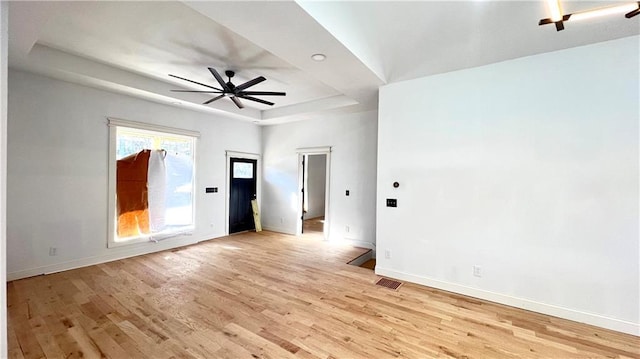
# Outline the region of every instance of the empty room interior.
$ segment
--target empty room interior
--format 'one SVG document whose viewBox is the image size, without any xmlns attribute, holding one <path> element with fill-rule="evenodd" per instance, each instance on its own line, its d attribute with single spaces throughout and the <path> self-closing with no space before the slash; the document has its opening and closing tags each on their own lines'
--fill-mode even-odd
<svg viewBox="0 0 640 359">
<path fill-rule="evenodd" d="M 628 1 L 126 1 L 4 1 L 0 1 L 0 282 L 0 357 L 26 358 L 640 358 L 640 15 L 640 2 Z"/>
</svg>

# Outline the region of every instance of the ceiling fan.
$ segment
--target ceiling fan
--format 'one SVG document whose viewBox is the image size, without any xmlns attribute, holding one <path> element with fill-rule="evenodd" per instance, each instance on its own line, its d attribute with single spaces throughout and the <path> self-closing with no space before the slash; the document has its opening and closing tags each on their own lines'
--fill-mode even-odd
<svg viewBox="0 0 640 359">
<path fill-rule="evenodd" d="M 274 103 L 254 97 L 255 95 L 262 96 L 286 96 L 286 92 L 252 91 L 246 91 L 246 89 L 266 80 L 266 77 L 260 76 L 237 86 L 232 83 L 231 78 L 235 76 L 235 72 L 230 70 L 225 71 L 225 75 L 229 78 L 227 82 L 225 82 L 218 72 L 213 67 L 207 67 L 222 88 L 219 88 L 185 78 L 170 74 L 169 76 L 204 86 L 213 90 L 202 91 L 190 90 L 170 90 L 176 92 L 212 93 L 221 94 L 204 102 L 203 104 L 208 104 L 229 95 L 231 99 L 239 109 L 244 107 L 240 100 L 240 98 L 272 106 Z"/>
</svg>

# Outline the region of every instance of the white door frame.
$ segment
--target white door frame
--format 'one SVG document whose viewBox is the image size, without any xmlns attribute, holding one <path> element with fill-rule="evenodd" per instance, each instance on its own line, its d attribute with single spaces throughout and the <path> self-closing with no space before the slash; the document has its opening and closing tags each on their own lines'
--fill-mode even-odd
<svg viewBox="0 0 640 359">
<path fill-rule="evenodd" d="M 298 157 L 298 206 L 296 224 L 296 235 L 301 235 L 303 222 L 302 218 L 303 214 L 302 201 L 302 195 L 304 171 L 303 161 L 305 155 L 326 155 L 325 205 L 324 228 L 324 239 L 327 240 L 330 236 L 330 218 L 329 214 L 330 204 L 330 180 L 331 158 L 331 146 L 325 146 L 323 147 L 318 147 L 300 148 L 296 150 Z"/>
<path fill-rule="evenodd" d="M 252 159 L 257 161 L 256 176 L 256 195 L 259 211 L 261 207 L 261 178 L 262 174 L 261 163 L 261 155 L 259 154 L 250 153 L 226 150 L 225 152 L 226 160 L 226 169 L 225 212 L 225 235 L 229 235 L 229 216 L 230 186 L 230 176 L 231 172 L 230 159 L 233 158 Z"/>
<path fill-rule="evenodd" d="M 9 10 L 9 4 L 4 1 L 0 1 L 0 109 L 0 283 L 3 285 L 0 288 L 0 302 L 6 303 L 6 275 L 7 271 L 6 235 L 7 191 L 6 187 L 7 183 L 7 103 L 8 99 L 7 95 L 8 57 L 8 40 L 6 34 L 8 34 Z M 5 303 L 0 307 L 0 357 L 4 357 L 8 355 L 7 334 L 7 308 Z"/>
</svg>

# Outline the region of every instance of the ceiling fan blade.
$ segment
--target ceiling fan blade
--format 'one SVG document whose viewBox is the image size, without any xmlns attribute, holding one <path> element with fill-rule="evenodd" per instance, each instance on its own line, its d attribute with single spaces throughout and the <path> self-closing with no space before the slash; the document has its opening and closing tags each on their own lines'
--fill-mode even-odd
<svg viewBox="0 0 640 359">
<path fill-rule="evenodd" d="M 639 13 L 640 15 L 640 5 L 639 3 L 639 8 L 632 11 L 626 14 L 625 13 L 625 17 L 629 19 L 638 15 Z"/>
<path fill-rule="evenodd" d="M 220 75 L 214 68 L 210 67 L 208 67 L 209 70 L 214 77 L 219 83 L 221 85 L 225 92 L 231 92 L 231 90 L 224 81 L 222 77 Z"/>
<path fill-rule="evenodd" d="M 266 80 L 267 79 L 262 76 L 255 78 L 240 85 L 236 86 L 235 90 L 237 91 L 235 92 L 241 91 L 245 89 L 255 85 Z"/>
<path fill-rule="evenodd" d="M 237 107 L 241 109 L 245 107 L 243 105 L 240 101 L 238 97 L 234 96 L 232 96 L 231 99 L 236 105 Z"/>
<path fill-rule="evenodd" d="M 224 91 L 205 91 L 187 90 L 180 90 L 172 89 L 171 92 L 181 92 L 198 93 L 221 93 Z"/>
<path fill-rule="evenodd" d="M 238 93 L 238 95 L 253 95 L 272 96 L 286 96 L 286 92 L 278 92 L 260 91 L 243 91 Z"/>
<path fill-rule="evenodd" d="M 198 82 L 188 79 L 181 77 L 175 75 L 169 74 L 169 76 L 183 80 L 197 84 L 210 88 L 220 91 L 223 91 L 215 87 Z"/>
<path fill-rule="evenodd" d="M 223 94 L 218 96 L 217 96 L 203 103 L 204 104 L 208 104 L 224 97 L 226 96 Z"/>
<path fill-rule="evenodd" d="M 272 106 L 274 105 L 274 103 L 257 98 L 248 96 L 241 96 L 241 98 L 257 102 Z"/>
</svg>

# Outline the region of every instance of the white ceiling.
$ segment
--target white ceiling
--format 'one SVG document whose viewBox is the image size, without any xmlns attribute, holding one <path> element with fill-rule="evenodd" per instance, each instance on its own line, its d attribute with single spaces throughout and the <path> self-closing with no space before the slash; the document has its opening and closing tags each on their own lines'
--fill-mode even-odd
<svg viewBox="0 0 640 359">
<path fill-rule="evenodd" d="M 640 27 L 638 19 L 627 20 L 622 16 L 596 19 L 588 22 L 567 23 L 564 31 L 556 32 L 554 25 L 538 26 L 539 19 L 548 17 L 546 1 L 535 1 L 376 1 L 372 2 L 350 1 L 320 2 L 316 1 L 300 2 L 301 6 L 319 21 L 337 38 L 383 79 L 388 83 L 489 64 L 516 58 L 638 34 Z M 565 14 L 610 5 L 612 1 L 562 1 Z"/>
<path fill-rule="evenodd" d="M 324 111 L 351 111 L 376 108 L 378 87 L 383 84 L 466 68 L 638 34 L 640 26 L 637 18 L 627 20 L 620 16 L 579 23 L 567 23 L 565 31 L 557 32 L 553 26 L 537 26 L 537 20 L 548 17 L 544 1 L 499 1 L 401 2 L 393 1 L 281 2 L 207 1 L 181 2 L 11 2 L 9 12 L 9 66 L 65 80 L 193 109 L 266 124 L 310 118 Z M 212 96 L 202 94 L 169 92 L 178 88 L 204 90 L 201 86 L 168 77 L 172 74 L 216 86 L 216 82 L 207 70 L 208 65 L 222 73 L 229 68 L 238 72 L 233 82 L 237 84 L 262 75 L 268 80 L 250 89 L 257 91 L 286 91 L 287 97 L 262 97 L 277 104 L 272 107 L 247 101 L 243 110 L 238 109 L 226 98 L 207 105 L 200 105 Z M 603 2 L 564 2 L 565 13 L 601 6 Z M 318 52 L 327 54 L 327 60 L 320 64 L 309 57 Z"/>
</svg>

